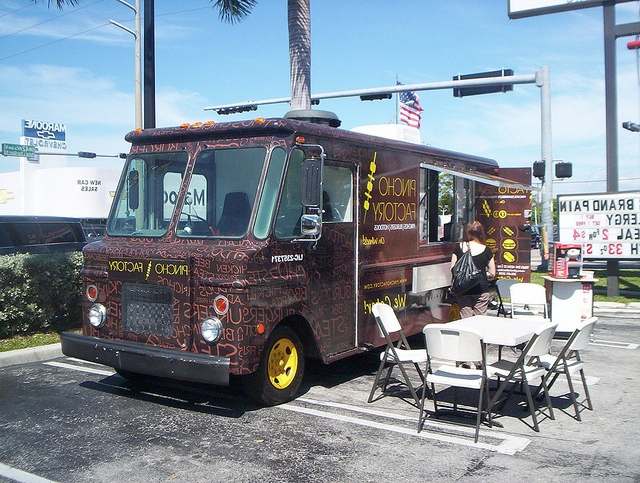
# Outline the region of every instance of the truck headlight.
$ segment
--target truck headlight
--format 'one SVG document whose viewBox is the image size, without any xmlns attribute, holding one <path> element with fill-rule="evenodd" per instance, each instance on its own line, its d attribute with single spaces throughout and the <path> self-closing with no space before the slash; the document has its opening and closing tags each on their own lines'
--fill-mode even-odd
<svg viewBox="0 0 640 483">
<path fill-rule="evenodd" d="M 201 333 L 203 338 L 207 343 L 212 344 L 218 341 L 222 334 L 222 323 L 219 319 L 215 317 L 211 317 L 204 320 L 201 324 Z"/>
<path fill-rule="evenodd" d="M 97 328 L 103 325 L 106 319 L 107 312 L 105 306 L 101 304 L 97 303 L 91 306 L 88 313 L 88 317 L 89 323 L 93 326 Z"/>
</svg>

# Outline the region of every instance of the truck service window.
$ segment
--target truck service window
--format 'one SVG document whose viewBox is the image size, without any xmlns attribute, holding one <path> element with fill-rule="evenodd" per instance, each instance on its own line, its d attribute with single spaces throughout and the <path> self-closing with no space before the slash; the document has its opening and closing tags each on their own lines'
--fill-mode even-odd
<svg viewBox="0 0 640 483">
<path fill-rule="evenodd" d="M 167 193 L 164 189 L 165 178 L 181 180 L 186 167 L 188 157 L 186 152 L 139 154 L 129 156 L 127 163 L 126 174 L 119 188 L 107 226 L 107 234 L 114 236 L 142 236 L 157 237 L 162 236 L 166 233 L 169 223 L 170 217 L 165 217 L 165 203 L 178 194 Z"/>
<path fill-rule="evenodd" d="M 439 172 L 421 167 L 420 172 L 419 217 L 419 239 L 421 244 L 437 242 L 450 241 L 455 239 L 453 228 L 456 222 L 456 198 L 455 194 L 457 186 L 452 175 Z"/>
<path fill-rule="evenodd" d="M 246 235 L 266 154 L 266 147 L 250 147 L 209 150 L 203 151 L 196 160 L 178 222 L 177 233 L 178 237 L 241 237 Z"/>
</svg>

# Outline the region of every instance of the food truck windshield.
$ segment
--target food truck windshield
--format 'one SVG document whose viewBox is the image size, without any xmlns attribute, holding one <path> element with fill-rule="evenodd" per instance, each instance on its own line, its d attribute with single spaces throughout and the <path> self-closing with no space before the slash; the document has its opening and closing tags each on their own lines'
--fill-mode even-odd
<svg viewBox="0 0 640 483">
<path fill-rule="evenodd" d="M 188 169 L 188 155 L 186 151 L 157 153 L 133 154 L 128 157 L 125 174 L 121 181 L 107 226 L 107 233 L 112 236 L 132 236 L 161 237 L 165 235 L 173 217 L 177 217 L 176 236 L 201 237 L 241 238 L 246 235 L 267 151 L 265 147 L 244 147 L 240 148 L 206 149 L 197 154 L 192 171 Z M 181 188 L 186 177 L 189 183 L 186 191 Z"/>
</svg>

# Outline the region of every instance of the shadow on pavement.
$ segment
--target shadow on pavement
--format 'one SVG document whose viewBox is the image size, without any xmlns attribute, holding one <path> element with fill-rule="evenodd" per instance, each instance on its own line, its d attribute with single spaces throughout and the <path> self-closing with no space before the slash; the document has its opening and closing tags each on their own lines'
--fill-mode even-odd
<svg viewBox="0 0 640 483">
<path fill-rule="evenodd" d="M 79 385 L 84 388 L 118 396 L 190 411 L 232 418 L 240 418 L 245 412 L 254 411 L 260 408 L 234 388 L 201 385 L 182 382 L 165 380 L 158 378 L 148 378 L 143 381 L 131 382 L 117 375 L 112 375 L 100 381 L 84 381 Z"/>
</svg>

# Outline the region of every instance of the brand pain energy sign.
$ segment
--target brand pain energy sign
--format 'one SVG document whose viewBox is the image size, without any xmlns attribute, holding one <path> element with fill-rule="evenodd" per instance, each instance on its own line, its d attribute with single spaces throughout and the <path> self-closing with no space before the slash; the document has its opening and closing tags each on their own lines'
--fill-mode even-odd
<svg viewBox="0 0 640 483">
<path fill-rule="evenodd" d="M 601 259 L 640 259 L 640 192 L 623 192 L 610 194 L 590 194 L 562 195 L 558 196 L 559 227 L 560 242 L 585 244 L 583 252 L 586 258 Z"/>
</svg>

